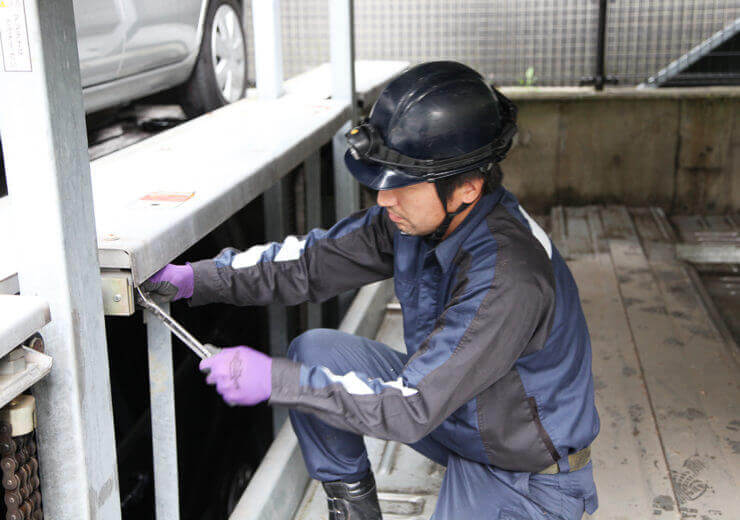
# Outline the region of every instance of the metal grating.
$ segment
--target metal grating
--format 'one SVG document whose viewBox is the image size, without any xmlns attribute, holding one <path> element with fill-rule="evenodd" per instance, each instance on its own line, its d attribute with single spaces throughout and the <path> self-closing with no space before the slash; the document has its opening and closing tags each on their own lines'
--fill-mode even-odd
<svg viewBox="0 0 740 520">
<path fill-rule="evenodd" d="M 582 78 L 594 74 L 599 4 L 597 0 L 410 0 L 355 0 L 356 59 L 399 59 L 416 63 L 437 59 L 455 59 L 469 64 L 498 85 L 531 84 L 545 86 L 577 85 Z M 639 84 L 740 17 L 740 0 L 609 0 L 607 20 L 606 74 L 616 77 L 622 85 Z M 283 38 L 284 76 L 289 78 L 329 60 L 329 19 L 328 0 L 281 0 Z M 250 31 L 248 46 L 250 57 L 250 77 L 254 77 L 254 57 Z M 251 0 L 245 0 L 247 22 L 251 28 Z"/>
<path fill-rule="evenodd" d="M 607 22 L 607 38 L 606 59 L 608 74 L 615 76 L 623 84 L 641 83 L 696 46 L 740 17 L 740 0 L 618 0 L 609 3 Z"/>
<path fill-rule="evenodd" d="M 389 0 L 374 0 L 356 2 L 356 51 L 359 58 L 380 59 L 385 56 L 417 62 L 438 59 L 451 59 L 465 62 L 481 72 L 497 84 L 572 84 L 590 72 L 594 57 L 598 6 L 590 1 L 568 0 L 559 3 L 557 9 L 552 8 L 552 2 L 543 0 L 506 0 L 500 1 L 442 0 L 396 2 Z M 528 81 L 526 72 L 530 67 L 534 75 Z"/>
<path fill-rule="evenodd" d="M 692 86 L 714 84 L 740 84 L 740 17 L 733 22 L 704 41 L 651 77 L 640 86 L 676 86 L 687 85 Z"/>
</svg>

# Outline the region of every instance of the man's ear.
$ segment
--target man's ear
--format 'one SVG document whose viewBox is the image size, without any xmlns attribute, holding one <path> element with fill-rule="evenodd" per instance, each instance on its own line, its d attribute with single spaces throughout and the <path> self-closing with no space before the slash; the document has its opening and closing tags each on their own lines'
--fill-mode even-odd
<svg viewBox="0 0 740 520">
<path fill-rule="evenodd" d="M 477 200 L 482 193 L 484 184 L 484 179 L 480 178 L 475 178 L 473 179 L 467 180 L 459 187 L 461 188 L 462 202 L 471 203 Z"/>
</svg>

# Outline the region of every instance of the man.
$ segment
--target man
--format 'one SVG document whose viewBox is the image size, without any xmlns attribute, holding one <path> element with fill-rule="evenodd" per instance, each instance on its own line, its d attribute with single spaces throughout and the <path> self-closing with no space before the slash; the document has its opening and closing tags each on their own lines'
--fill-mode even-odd
<svg viewBox="0 0 740 520">
<path fill-rule="evenodd" d="M 217 301 L 243 305 L 321 301 L 352 288 L 393 276 L 396 294 L 402 306 L 407 354 L 401 354 L 380 343 L 332 330 L 310 330 L 292 341 L 288 359 L 271 358 L 246 346 L 232 348 L 200 363 L 227 403 L 249 405 L 264 401 L 291 408 L 290 417 L 311 476 L 322 481 L 329 500 L 330 519 L 375 520 L 382 517 L 362 435 L 401 441 L 447 468 L 433 519 L 575 519 L 596 509 L 596 494 L 588 450 L 600 427 L 594 403 L 589 335 L 572 275 L 547 236 L 501 185 L 499 163 L 508 152 L 516 129 L 516 107 L 472 69 L 451 61 L 418 65 L 392 81 L 381 94 L 366 122 L 348 133 L 347 167 L 360 182 L 378 191 L 378 205 L 342 220 L 328 231 L 314 230 L 301 240 L 290 237 L 283 243 L 252 248 L 243 253 L 227 248 L 216 259 L 163 269 L 144 288 L 171 297 L 188 297 L 193 305 Z"/>
</svg>

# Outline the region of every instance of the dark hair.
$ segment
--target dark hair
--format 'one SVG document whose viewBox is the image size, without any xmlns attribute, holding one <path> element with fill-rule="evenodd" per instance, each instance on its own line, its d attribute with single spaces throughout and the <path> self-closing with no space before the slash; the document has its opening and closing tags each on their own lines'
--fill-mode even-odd
<svg viewBox="0 0 740 520">
<path fill-rule="evenodd" d="M 498 163 L 489 163 L 489 164 L 460 174 L 440 179 L 436 181 L 438 193 L 445 194 L 446 200 L 450 196 L 457 187 L 461 186 L 466 182 L 477 179 L 483 179 L 483 194 L 491 193 L 500 187 L 502 182 L 503 173 Z"/>
</svg>

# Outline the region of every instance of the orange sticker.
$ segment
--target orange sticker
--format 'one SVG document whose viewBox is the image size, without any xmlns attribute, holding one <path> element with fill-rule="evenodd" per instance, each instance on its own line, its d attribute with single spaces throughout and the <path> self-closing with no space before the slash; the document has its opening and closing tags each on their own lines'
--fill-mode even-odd
<svg viewBox="0 0 740 520">
<path fill-rule="evenodd" d="M 194 192 L 182 192 L 178 193 L 174 192 L 153 192 L 155 193 L 150 193 L 140 198 L 141 201 L 158 202 L 182 203 L 193 197 Z"/>
</svg>

